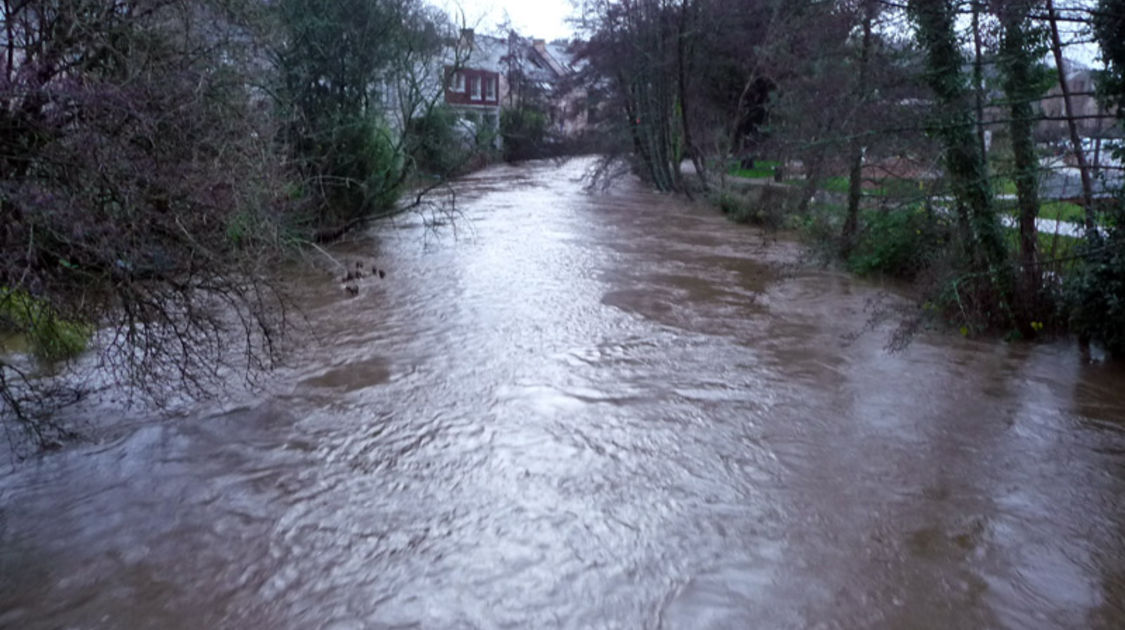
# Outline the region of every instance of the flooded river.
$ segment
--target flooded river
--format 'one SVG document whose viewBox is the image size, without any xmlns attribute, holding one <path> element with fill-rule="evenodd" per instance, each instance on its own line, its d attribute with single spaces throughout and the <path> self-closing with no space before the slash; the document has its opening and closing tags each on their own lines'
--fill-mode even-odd
<svg viewBox="0 0 1125 630">
<path fill-rule="evenodd" d="M 587 195 L 578 181 L 589 161 L 500 167 L 467 178 L 459 187 L 460 217 L 435 231 L 408 217 L 336 252 L 344 261 L 379 261 L 388 278 L 363 280 L 354 299 L 323 277 L 310 275 L 297 290 L 316 335 L 253 403 L 205 404 L 183 418 L 143 423 L 100 445 L 80 445 L 0 472 L 0 628 L 437 628 L 843 628 L 1125 628 L 1125 371 L 1112 365 L 1085 364 L 1070 345 L 1007 345 L 927 332 L 901 353 L 886 353 L 886 329 L 845 341 L 862 326 L 880 287 L 831 272 L 789 265 L 797 248 L 627 181 L 605 194 Z"/>
</svg>

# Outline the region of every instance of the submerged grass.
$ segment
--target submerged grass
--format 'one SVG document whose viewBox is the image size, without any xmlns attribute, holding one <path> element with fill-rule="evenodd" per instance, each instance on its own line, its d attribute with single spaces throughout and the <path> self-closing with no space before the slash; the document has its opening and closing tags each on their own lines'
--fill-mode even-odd
<svg viewBox="0 0 1125 630">
<path fill-rule="evenodd" d="M 22 291 L 14 291 L 0 286 L 0 331 L 16 338 L 21 337 L 33 355 L 43 361 L 59 361 L 72 358 L 85 351 L 93 332 L 93 327 L 88 324 L 66 320 L 46 301 Z"/>
</svg>

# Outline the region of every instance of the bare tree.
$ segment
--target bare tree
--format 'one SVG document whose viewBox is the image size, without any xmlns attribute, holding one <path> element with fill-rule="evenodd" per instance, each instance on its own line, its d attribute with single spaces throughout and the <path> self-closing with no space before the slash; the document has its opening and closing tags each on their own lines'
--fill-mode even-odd
<svg viewBox="0 0 1125 630">
<path fill-rule="evenodd" d="M 858 217 L 862 191 L 864 145 L 858 135 L 852 141 L 847 206 L 842 236 L 842 253 L 845 258 L 853 247 L 858 225 Z M 874 36 L 873 28 L 879 6 L 872 0 L 864 0 L 861 4 L 861 24 L 862 34 L 858 54 L 855 92 L 857 100 L 861 103 L 870 98 L 868 77 Z"/>
<path fill-rule="evenodd" d="M 1058 28 L 1059 19 L 1053 0 L 1046 0 L 1051 47 L 1062 97 L 1069 136 L 1080 173 L 1083 195 L 1083 202 L 1086 212 L 1086 230 L 1094 230 L 1096 225 L 1093 188 L 1089 167 L 1086 160 L 1076 121 L 1063 53 L 1063 47 Z"/>
<path fill-rule="evenodd" d="M 1017 324 L 1024 337 L 1034 336 L 1035 331 L 1029 324 L 1036 316 L 1036 303 L 1040 293 L 1042 276 L 1038 258 L 1039 160 L 1033 141 L 1033 127 L 1037 119 L 1031 106 L 1039 95 L 1034 75 L 1037 52 L 1030 18 L 1034 3 L 1030 1 L 1010 1 L 1001 3 L 995 9 L 1003 29 L 1000 64 L 1004 77 L 1004 88 L 1010 111 L 1009 129 L 1015 164 L 1015 179 L 1019 212 L 1019 257 L 1021 265 L 1019 299 L 1023 316 L 1019 317 Z"/>
<path fill-rule="evenodd" d="M 275 359 L 285 312 L 265 273 L 281 239 L 280 169 L 271 149 L 275 130 L 252 78 L 259 58 L 253 24 L 244 20 L 257 9 L 252 5 L 164 0 L 123 0 L 114 4 L 89 0 L 46 0 L 39 2 L 6 2 L 3 6 L 4 51 L 0 98 L 0 237 L 5 254 L 0 269 L 0 327 L 30 340 L 44 362 L 63 360 L 89 343 L 96 348 L 105 373 L 117 382 L 137 386 L 158 398 L 170 378 L 196 393 L 207 394 L 235 362 L 252 372 Z M 0 363 L 3 422 L 24 427 L 39 440 L 47 440 L 35 402 L 57 402 L 57 381 L 34 377 L 41 370 L 9 360 Z"/>
</svg>

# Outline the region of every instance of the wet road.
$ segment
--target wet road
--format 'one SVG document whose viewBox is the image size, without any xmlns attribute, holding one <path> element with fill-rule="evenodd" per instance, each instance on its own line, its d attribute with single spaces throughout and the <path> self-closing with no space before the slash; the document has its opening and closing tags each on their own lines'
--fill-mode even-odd
<svg viewBox="0 0 1125 630">
<path fill-rule="evenodd" d="M 201 406 L 184 418 L 142 424 L 106 444 L 73 448 L 7 469 L 0 478 L 0 628 L 1121 628 L 1125 619 L 1125 371 L 1112 365 L 1085 365 L 1069 345 L 1021 346 L 925 334 L 901 354 L 885 353 L 886 329 L 846 342 L 880 288 L 842 275 L 787 265 L 797 248 L 626 182 L 604 195 L 586 195 L 579 180 L 588 162 L 492 168 L 462 182 L 457 226 L 427 231 L 415 218 L 378 227 L 371 238 L 338 252 L 344 260 L 379 260 L 389 277 L 364 280 L 355 299 L 320 277 L 294 280 L 317 336 L 255 401 Z"/>
</svg>

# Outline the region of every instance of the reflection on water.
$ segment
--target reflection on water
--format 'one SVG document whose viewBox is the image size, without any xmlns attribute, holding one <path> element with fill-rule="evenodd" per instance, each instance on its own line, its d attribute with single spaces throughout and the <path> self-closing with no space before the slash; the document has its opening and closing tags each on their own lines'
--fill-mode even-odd
<svg viewBox="0 0 1125 630">
<path fill-rule="evenodd" d="M 777 272 L 796 248 L 628 182 L 606 195 L 586 196 L 578 180 L 587 162 L 494 168 L 464 180 L 458 239 L 409 220 L 387 225 L 340 255 L 379 260 L 390 272 L 350 299 L 331 282 L 302 281 L 299 295 L 316 329 L 296 368 L 276 374 L 271 393 L 250 404 L 147 426 L 107 445 L 77 448 L 15 467 L 0 482 L 0 628 L 68 628 L 601 628 L 1120 627 L 1125 624 L 1125 502 L 1125 375 L 1119 367 L 1083 364 L 1069 346 L 1008 346 L 941 336 L 918 339 L 905 353 L 887 354 L 877 333 L 846 343 L 878 288 L 828 271 Z"/>
</svg>

